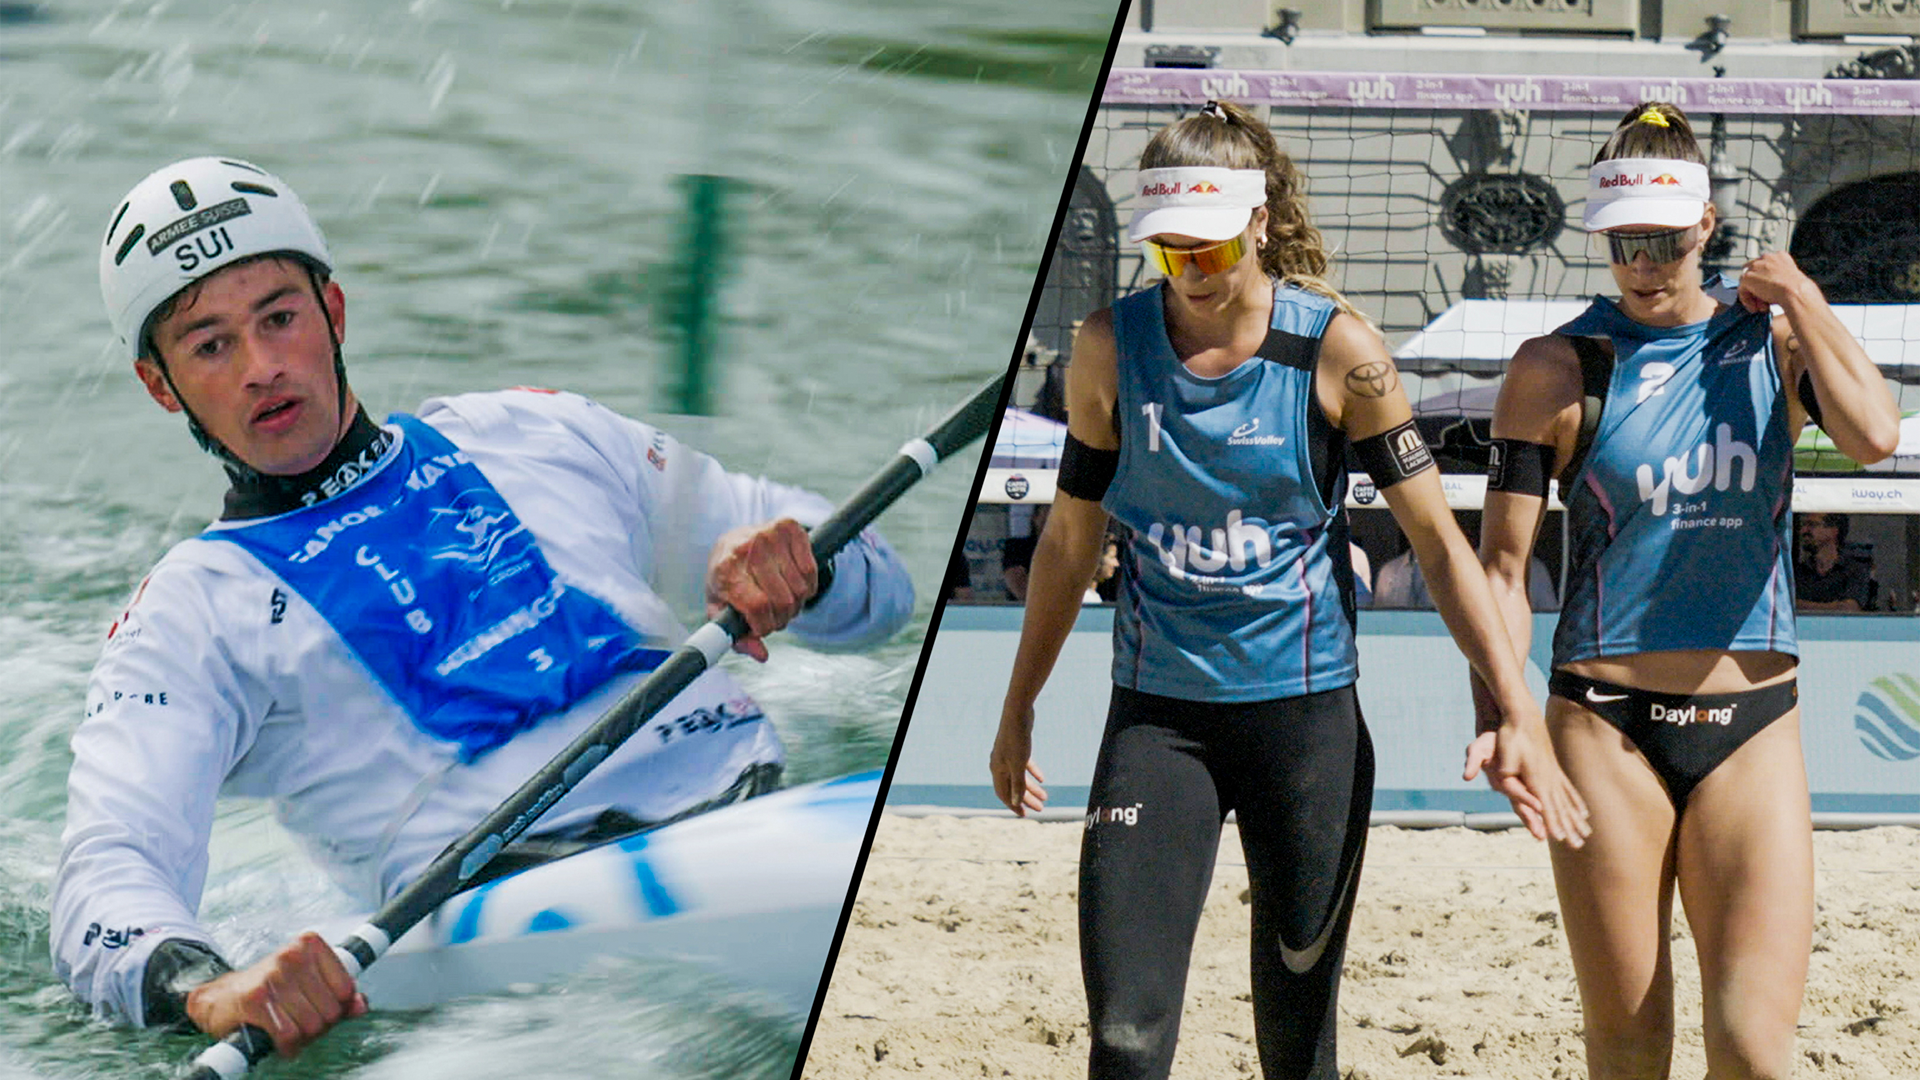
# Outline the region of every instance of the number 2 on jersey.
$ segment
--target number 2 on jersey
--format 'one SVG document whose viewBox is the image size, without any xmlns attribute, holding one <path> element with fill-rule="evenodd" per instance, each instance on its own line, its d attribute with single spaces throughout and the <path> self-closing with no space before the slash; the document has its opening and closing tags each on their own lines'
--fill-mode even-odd
<svg viewBox="0 0 1920 1080">
<path fill-rule="evenodd" d="M 1641 382 L 1636 395 L 1636 405 L 1644 402 L 1651 397 L 1664 393 L 1665 384 L 1674 376 L 1676 368 L 1671 364 L 1657 361 L 1645 364 L 1639 371 Z"/>
</svg>

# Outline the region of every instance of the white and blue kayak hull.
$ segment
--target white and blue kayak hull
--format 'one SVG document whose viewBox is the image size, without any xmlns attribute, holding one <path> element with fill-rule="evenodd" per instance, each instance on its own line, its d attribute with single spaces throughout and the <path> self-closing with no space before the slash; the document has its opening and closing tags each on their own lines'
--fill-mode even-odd
<svg viewBox="0 0 1920 1080">
<path fill-rule="evenodd" d="M 782 790 L 512 874 L 459 894 L 408 933 L 358 979 L 375 1008 L 420 1008 L 459 997 L 537 984 L 584 968 L 602 957 L 642 957 L 691 963 L 765 994 L 797 1013 L 811 1009 L 875 804 L 881 774 L 877 771 Z M 358 919 L 333 928 L 328 940 L 337 940 L 358 925 Z"/>
</svg>

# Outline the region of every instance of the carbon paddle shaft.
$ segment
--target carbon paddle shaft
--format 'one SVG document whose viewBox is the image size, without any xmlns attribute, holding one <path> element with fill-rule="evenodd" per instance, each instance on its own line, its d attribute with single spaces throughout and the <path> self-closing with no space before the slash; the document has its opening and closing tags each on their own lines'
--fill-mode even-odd
<svg viewBox="0 0 1920 1080">
<path fill-rule="evenodd" d="M 364 971 L 395 941 L 466 885 L 503 847 L 522 834 L 609 755 L 730 649 L 732 643 L 749 631 L 744 616 L 729 606 L 718 618 L 696 630 L 681 647 L 469 833 L 440 855 L 425 872 L 334 949 L 352 976 Z M 905 444 L 895 458 L 809 534 L 811 550 L 817 563 L 824 564 L 938 463 L 986 433 L 998 406 L 1005 375 L 992 379 L 928 433 Z M 250 1024 L 199 1054 L 186 1080 L 236 1080 L 273 1053 L 271 1036 Z"/>
</svg>

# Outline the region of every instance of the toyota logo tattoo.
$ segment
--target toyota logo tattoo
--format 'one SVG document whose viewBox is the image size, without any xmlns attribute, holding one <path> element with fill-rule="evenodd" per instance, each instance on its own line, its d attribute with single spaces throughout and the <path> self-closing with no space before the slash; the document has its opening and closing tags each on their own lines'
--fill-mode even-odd
<svg viewBox="0 0 1920 1080">
<path fill-rule="evenodd" d="M 1377 361 L 1361 365 L 1348 372 L 1345 380 L 1349 392 L 1357 396 L 1369 398 L 1384 398 L 1396 385 L 1396 375 L 1394 365 L 1388 361 Z"/>
</svg>

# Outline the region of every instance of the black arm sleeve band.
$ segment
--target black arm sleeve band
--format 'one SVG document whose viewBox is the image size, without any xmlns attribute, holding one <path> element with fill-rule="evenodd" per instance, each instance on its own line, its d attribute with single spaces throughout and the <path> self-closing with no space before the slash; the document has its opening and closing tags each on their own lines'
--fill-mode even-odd
<svg viewBox="0 0 1920 1080">
<path fill-rule="evenodd" d="M 205 944 L 181 939 L 168 939 L 161 942 L 149 956 L 142 984 L 145 1027 L 169 1027 L 193 1030 L 193 1025 L 186 1012 L 186 999 L 188 991 L 233 969 L 217 954 Z"/>
<path fill-rule="evenodd" d="M 1081 442 L 1070 431 L 1065 437 L 1063 453 L 1056 481 L 1057 489 L 1080 499 L 1091 502 L 1098 502 L 1103 498 L 1117 471 L 1119 451 L 1092 448 Z"/>
<path fill-rule="evenodd" d="M 1797 388 L 1799 399 L 1813 423 L 1817 426 L 1823 426 L 1821 409 L 1810 372 L 1803 372 Z"/>
<path fill-rule="evenodd" d="M 1554 446 L 1506 438 L 1492 438 L 1489 452 L 1488 491 L 1503 491 L 1544 498 L 1548 491 L 1548 481 L 1553 475 L 1557 452 Z"/>
<path fill-rule="evenodd" d="M 1434 466 L 1432 455 L 1414 420 L 1410 419 L 1397 427 L 1353 442 L 1352 446 L 1359 463 L 1372 479 L 1377 489 L 1384 491 L 1392 486 Z"/>
</svg>

